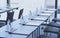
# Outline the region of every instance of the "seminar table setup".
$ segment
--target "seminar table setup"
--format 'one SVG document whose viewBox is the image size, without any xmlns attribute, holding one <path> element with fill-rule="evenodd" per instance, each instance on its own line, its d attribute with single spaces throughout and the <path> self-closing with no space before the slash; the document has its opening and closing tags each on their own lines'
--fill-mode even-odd
<svg viewBox="0 0 60 38">
<path fill-rule="evenodd" d="M 35 20 L 33 20 L 26 23 L 26 24 L 23 23 L 23 24 L 20 23 L 21 27 L 18 28 L 19 29 L 13 32 L 13 34 L 16 34 L 19 35 L 20 34 L 20 35 L 23 34 L 23 35 L 27 35 L 27 36 L 29 35 L 32 36 L 30 38 L 36 38 L 41 34 L 39 34 L 41 32 L 39 31 L 40 29 L 38 28 L 47 19 L 47 17 L 45 17 L 46 19 L 44 19 L 42 20 L 40 19 L 40 21 L 35 21 Z M 18 24 L 14 24 L 19 26 L 19 24 L 17 20 L 15 23 L 18 23 Z M 34 31 L 32 31 L 34 27 L 35 28 Z M 34 32 L 36 32 L 36 37 Z M 28 29 L 29 26 L 30 28 Z M 19 28 L 21 28 L 20 30 Z M 28 30 L 30 30 L 29 32 Z M 24 31 L 23 33 L 22 31 Z M 27 31 L 25 32 L 25 31 Z M 40 17 L 40 16 L 39 16 Z M 23 27 L 23 28 L 22 28 Z M 25 28 L 26 27 L 26 28 Z M 33 27 L 33 28 L 32 27 Z M 37 27 L 37 28 L 36 28 Z M 32 29 L 31 29 L 32 28 Z M 21 30 L 22 29 L 22 30 Z M 27 32 L 27 33 L 26 32 Z M 34 33 L 34 34 L 33 33 Z M 32 34 L 32 35 L 31 35 Z"/>
<path fill-rule="evenodd" d="M 0 32 L 1 33 L 0 36 L 0 37 L 9 38 L 37 38 L 40 34 L 40 28 L 41 24 L 48 20 L 49 20 L 49 16 L 36 16 L 33 18 L 29 18 L 27 19 L 31 20 L 26 23 L 22 22 L 24 23 L 21 23 L 21 19 L 17 19 L 19 20 L 14 21 L 10 24 L 8 24 L 0 28 L 1 31 Z M 22 19 L 22 21 L 23 21 L 23 20 Z M 26 21 L 26 20 L 25 19 L 25 21 Z"/>
</svg>

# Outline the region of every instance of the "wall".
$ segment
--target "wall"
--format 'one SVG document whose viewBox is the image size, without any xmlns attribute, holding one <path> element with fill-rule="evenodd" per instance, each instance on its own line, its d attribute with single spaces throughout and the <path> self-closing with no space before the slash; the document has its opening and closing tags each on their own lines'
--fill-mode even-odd
<svg viewBox="0 0 60 38">
<path fill-rule="evenodd" d="M 15 11 L 14 18 L 15 19 L 19 18 L 18 17 L 19 11 L 20 9 L 24 8 L 24 14 L 22 15 L 27 16 L 30 12 L 31 9 L 32 13 L 35 13 L 37 8 L 40 12 L 43 7 L 44 9 L 44 4 L 45 0 L 10 0 L 10 3 L 11 7 L 15 7 L 18 6 L 19 8 L 19 10 L 13 10 Z M 0 0 L 0 6 L 1 4 L 0 8 L 1 7 L 3 6 L 4 8 L 6 5 L 6 0 Z M 5 13 L 4 15 L 6 16 Z M 2 16 L 3 18 L 3 15 Z"/>
<path fill-rule="evenodd" d="M 0 7 L 4 7 L 8 4 L 5 3 L 8 1 L 4 0 L 0 0 Z"/>
<path fill-rule="evenodd" d="M 11 0 L 10 4 L 11 2 L 11 6 L 15 5 L 13 6 L 19 6 L 19 9 L 24 8 L 24 14 L 22 15 L 27 16 L 29 13 L 31 9 L 32 13 L 35 13 L 36 9 L 36 8 L 40 10 L 40 9 L 44 8 L 44 2 L 46 1 L 42 0 L 17 0 L 19 1 L 15 0 Z M 14 5 L 14 3 L 15 3 L 15 4 Z M 17 17 L 17 16 L 16 15 L 16 17 Z"/>
<path fill-rule="evenodd" d="M 55 4 L 55 0 L 45 0 L 45 7 L 50 8 L 54 8 Z"/>
</svg>

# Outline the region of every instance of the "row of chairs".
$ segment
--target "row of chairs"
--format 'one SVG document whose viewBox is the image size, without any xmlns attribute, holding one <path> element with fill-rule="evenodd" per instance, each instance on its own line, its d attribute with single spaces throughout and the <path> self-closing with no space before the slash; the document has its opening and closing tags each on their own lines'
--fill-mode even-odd
<svg viewBox="0 0 60 38">
<path fill-rule="evenodd" d="M 14 21 L 13 17 L 14 15 L 14 11 L 10 12 L 11 11 L 7 11 L 7 16 L 6 20 L 0 20 L 0 27 L 5 26 L 3 25 L 7 24 L 8 21 L 10 21 L 10 23 Z M 18 19 L 20 19 L 20 18 L 23 13 L 23 10 L 25 9 L 21 9 L 19 13 Z"/>
<path fill-rule="evenodd" d="M 46 16 L 47 17 L 49 16 L 45 15 L 44 14 L 44 18 Z M 11 34 L 11 33 L 14 34 L 12 32 L 7 32 Z M 22 15 L 22 13 L 19 14 Z M 47 21 L 46 19 L 45 21 Z M 42 14 L 43 14 L 43 13 L 42 12 Z M 41 16 L 41 15 L 40 14 L 40 16 Z M 19 16 L 19 18 L 20 18 L 20 17 Z M 42 16 L 42 18 L 43 18 L 43 17 Z M 42 19 L 41 18 L 41 20 L 42 20 Z M 43 21 L 44 21 L 44 20 L 43 19 Z M 11 22 L 12 22 L 12 21 L 11 20 Z"/>
<path fill-rule="evenodd" d="M 39 38 L 54 38 L 56 37 L 51 37 L 51 33 L 57 34 L 58 35 L 57 38 L 60 38 L 60 19 L 59 18 L 55 18 L 51 20 L 53 21 L 48 24 L 41 24 L 48 27 L 47 28 L 46 27 L 44 31 L 45 35 L 40 35 Z M 48 35 L 49 32 L 50 34 L 50 36 L 46 36 Z"/>
<path fill-rule="evenodd" d="M 47 28 L 45 28 L 44 32 L 47 37 L 48 33 L 52 33 L 59 35 L 56 37 L 59 38 L 60 38 L 60 19 L 56 18 L 55 18 L 52 20 L 53 21 L 48 24 L 46 24 Z M 50 35 L 51 38 L 51 34 Z M 44 36 L 44 38 L 45 38 L 45 37 Z"/>
<path fill-rule="evenodd" d="M 15 21 L 13 20 L 14 11 L 12 13 L 8 11 L 7 13 L 7 20 L 5 22 L 7 24 L 8 20 L 10 20 L 10 22 Z M 18 19 L 20 19 L 21 16 L 23 12 L 23 9 L 21 9 L 19 15 Z M 45 29 L 44 32 L 48 32 Z M 54 21 L 54 20 L 53 21 Z M 3 21 L 2 21 L 3 22 Z M 54 23 L 54 22 L 53 23 Z M 49 23 L 50 24 L 50 23 Z"/>
</svg>

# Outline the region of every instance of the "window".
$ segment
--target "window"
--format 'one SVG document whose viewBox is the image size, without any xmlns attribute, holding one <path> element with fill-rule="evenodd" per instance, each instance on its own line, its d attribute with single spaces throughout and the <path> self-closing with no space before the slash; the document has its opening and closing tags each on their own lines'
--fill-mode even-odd
<svg viewBox="0 0 60 38">
<path fill-rule="evenodd" d="M 7 0 L 0 0 L 0 8 L 3 8 L 7 6 Z M 6 20 L 6 13 L 5 13 L 1 14 L 1 15 L 0 19 L 5 20 Z"/>
<path fill-rule="evenodd" d="M 45 7 L 48 8 L 55 8 L 55 0 L 45 0 Z"/>
<path fill-rule="evenodd" d="M 20 10 L 21 8 L 24 8 L 24 16 L 27 16 L 29 13 L 30 12 L 30 9 L 32 11 L 33 14 L 36 11 L 36 8 L 40 9 L 42 7 L 43 8 L 44 7 L 44 0 L 10 0 L 10 4 L 12 7 L 18 6 Z M 14 18 L 17 17 L 18 15 L 17 13 L 15 13 L 15 17 Z M 42 2 L 43 2 L 43 3 Z M 17 14 L 17 15 L 16 15 Z"/>
<path fill-rule="evenodd" d="M 60 18 L 60 0 L 58 0 L 58 5 L 57 3 L 58 7 L 57 5 L 58 9 L 57 14 L 58 12 L 57 18 Z"/>
<path fill-rule="evenodd" d="M 58 14 L 60 14 L 60 0 L 58 0 Z"/>
<path fill-rule="evenodd" d="M 0 0 L 0 7 L 6 7 L 7 5 L 6 1 L 7 2 L 8 1 L 4 0 Z"/>
</svg>

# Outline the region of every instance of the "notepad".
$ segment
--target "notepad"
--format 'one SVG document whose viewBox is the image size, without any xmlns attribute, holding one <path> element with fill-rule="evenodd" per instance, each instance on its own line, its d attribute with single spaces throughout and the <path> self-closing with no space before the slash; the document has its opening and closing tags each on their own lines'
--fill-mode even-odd
<svg viewBox="0 0 60 38">
<path fill-rule="evenodd" d="M 56 11 L 56 9 L 47 9 L 51 11 Z"/>
<path fill-rule="evenodd" d="M 55 11 L 45 11 L 43 12 L 49 12 L 47 13 L 53 12 Z"/>
<path fill-rule="evenodd" d="M 51 16 L 51 14 L 46 14 L 48 13 L 45 14 L 44 12 L 43 14 L 39 14 L 42 15 Z"/>
<path fill-rule="evenodd" d="M 9 38 L 26 38 L 28 36 L 22 35 L 11 34 L 13 35 Z"/>
<path fill-rule="evenodd" d="M 44 22 L 42 21 L 31 21 L 26 24 L 27 25 L 33 25 L 38 26 Z"/>
<path fill-rule="evenodd" d="M 45 17 L 39 17 L 41 18 L 37 17 L 35 18 L 31 18 L 35 20 L 40 20 L 41 21 L 42 20 L 44 21 L 49 18 Z"/>
<path fill-rule="evenodd" d="M 38 27 L 27 26 L 23 26 L 21 27 L 14 32 L 12 33 L 23 34 L 26 35 L 24 34 L 28 35 L 36 29 Z"/>
</svg>

